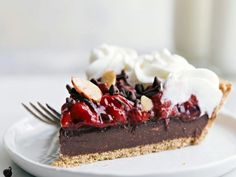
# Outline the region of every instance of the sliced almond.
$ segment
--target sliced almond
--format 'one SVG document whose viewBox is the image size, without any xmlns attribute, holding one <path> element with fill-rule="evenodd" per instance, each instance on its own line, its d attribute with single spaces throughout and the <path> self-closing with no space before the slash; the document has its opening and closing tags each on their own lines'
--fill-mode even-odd
<svg viewBox="0 0 236 177">
<path fill-rule="evenodd" d="M 115 85 L 116 83 L 116 73 L 114 71 L 110 70 L 109 70 L 105 72 L 104 73 L 102 77 L 102 82 L 106 83 L 109 88 L 111 85 Z"/>
<path fill-rule="evenodd" d="M 141 103 L 143 112 L 144 111 L 150 111 L 153 107 L 153 103 L 151 99 L 143 95 L 141 98 Z"/>
<path fill-rule="evenodd" d="M 100 89 L 94 84 L 88 80 L 83 79 L 76 77 L 72 77 L 71 81 L 76 91 L 81 94 L 87 98 L 96 102 L 100 102 L 102 95 L 102 93 Z"/>
</svg>

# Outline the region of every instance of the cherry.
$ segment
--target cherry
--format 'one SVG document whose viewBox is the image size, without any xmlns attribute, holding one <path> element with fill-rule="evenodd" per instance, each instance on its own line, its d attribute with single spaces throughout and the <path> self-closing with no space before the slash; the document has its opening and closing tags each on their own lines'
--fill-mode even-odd
<svg viewBox="0 0 236 177">
<path fill-rule="evenodd" d="M 183 103 L 175 105 L 172 105 L 170 100 L 164 101 L 166 102 L 161 102 L 162 93 L 160 92 L 152 97 L 152 98 L 154 105 L 154 111 L 156 116 L 165 119 L 171 117 L 175 117 L 175 116 L 179 117 L 184 120 L 191 120 L 195 118 L 200 116 L 200 110 L 198 105 L 198 101 L 196 97 L 197 96 L 191 95 L 189 99 L 189 100 Z"/>
<path fill-rule="evenodd" d="M 163 92 L 160 92 L 155 95 L 151 97 L 152 100 L 154 104 L 154 112 L 157 117 L 165 119 L 171 117 L 176 116 L 178 115 L 178 111 L 176 107 L 172 105 L 170 100 L 167 100 L 163 102 L 161 101 L 162 93 Z"/>
<path fill-rule="evenodd" d="M 133 103 L 129 101 L 124 97 L 120 95 L 114 95 L 105 94 L 102 98 L 100 104 L 106 107 L 107 106 L 114 106 L 118 108 L 128 109 L 132 108 L 133 104 Z"/>
<path fill-rule="evenodd" d="M 112 116 L 113 120 L 113 121 L 123 123 L 125 123 L 127 119 L 126 118 L 126 111 L 131 109 L 133 104 L 124 97 L 120 95 L 114 95 L 104 94 L 102 98 L 100 104 L 105 107 L 105 109 L 106 113 Z"/>
<path fill-rule="evenodd" d="M 147 121 L 150 117 L 150 113 L 146 112 L 142 112 L 142 111 L 136 108 L 131 109 L 128 113 L 128 117 L 131 124 L 136 124 L 138 123 Z"/>
<path fill-rule="evenodd" d="M 99 87 L 103 94 L 108 93 L 109 89 L 107 85 L 108 84 L 103 83 L 99 83 L 97 86 Z"/>
<path fill-rule="evenodd" d="M 198 105 L 198 101 L 196 97 L 197 96 L 191 95 L 190 99 L 187 101 L 181 104 L 176 106 L 179 112 L 180 116 L 182 119 L 183 120 L 191 120 L 195 118 L 200 116 L 201 112 L 199 107 Z"/>
<path fill-rule="evenodd" d="M 98 114 L 93 110 L 86 104 L 83 102 L 78 102 L 73 105 L 72 106 L 70 110 L 71 116 L 72 119 L 74 123 L 80 122 L 95 123 L 101 123 L 99 119 Z"/>
<path fill-rule="evenodd" d="M 161 102 L 162 93 L 160 92 L 151 97 L 153 104 L 154 105 L 153 108 L 155 116 L 160 117 L 166 117 L 167 115 L 166 111 L 168 105 L 166 102 L 166 105 L 163 105 Z"/>
<path fill-rule="evenodd" d="M 118 107 L 111 106 L 107 106 L 106 108 L 106 112 L 112 116 L 113 120 L 113 121 L 123 123 L 127 122 L 126 121 L 126 114 L 124 110 L 122 109 L 116 108 Z"/>
<path fill-rule="evenodd" d="M 71 125 L 72 121 L 71 117 L 70 112 L 64 112 L 62 115 L 61 122 L 61 126 L 64 127 L 69 127 Z"/>
<path fill-rule="evenodd" d="M 153 101 L 154 105 L 161 105 L 161 98 L 163 93 L 162 92 L 158 92 L 158 93 L 151 97 L 152 101 Z"/>
</svg>

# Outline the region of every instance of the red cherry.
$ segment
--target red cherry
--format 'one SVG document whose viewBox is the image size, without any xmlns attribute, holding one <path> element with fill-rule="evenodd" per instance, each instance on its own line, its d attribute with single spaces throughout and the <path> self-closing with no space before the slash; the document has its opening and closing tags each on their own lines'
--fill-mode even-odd
<svg viewBox="0 0 236 177">
<path fill-rule="evenodd" d="M 179 105 L 176 105 L 176 107 L 178 110 L 181 117 L 185 120 L 190 120 L 200 116 L 201 112 L 198 105 L 198 101 L 196 97 L 197 96 L 191 95 L 190 99 L 187 101 Z"/>
<path fill-rule="evenodd" d="M 61 126 L 64 127 L 69 127 L 69 126 L 72 122 L 72 121 L 71 117 L 70 112 L 64 112 L 62 115 L 61 122 Z"/>
<path fill-rule="evenodd" d="M 116 106 L 118 108 L 131 109 L 133 107 L 133 103 L 128 100 L 124 97 L 120 95 L 114 95 L 104 94 L 102 98 L 100 104 L 106 107 L 107 106 Z"/>
<path fill-rule="evenodd" d="M 114 99 L 117 97 L 107 94 L 103 96 L 100 102 L 100 104 L 104 106 L 104 107 L 111 106 L 115 106 L 120 108 L 122 105 L 116 100 Z"/>
<path fill-rule="evenodd" d="M 154 112 L 157 117 L 165 119 L 173 116 L 177 116 L 178 115 L 178 111 L 176 107 L 172 107 L 171 101 L 169 100 L 162 102 L 161 100 L 162 96 L 162 92 L 159 92 L 159 93 L 155 95 L 151 98 L 154 104 Z"/>
<path fill-rule="evenodd" d="M 151 114 L 148 112 L 142 112 L 142 121 L 146 121 L 150 119 Z"/>
<path fill-rule="evenodd" d="M 112 116 L 114 122 L 118 122 L 125 123 L 126 121 L 126 111 L 131 109 L 133 104 L 124 97 L 120 95 L 114 95 L 104 94 L 102 98 L 100 104 L 105 107 L 105 109 L 106 113 Z"/>
<path fill-rule="evenodd" d="M 157 94 L 151 97 L 152 101 L 153 101 L 154 105 L 160 105 L 161 103 L 162 92 L 158 92 Z"/>
<path fill-rule="evenodd" d="M 147 121 L 150 117 L 150 113 L 146 112 L 142 112 L 142 111 L 136 108 L 131 109 L 128 113 L 128 120 L 129 118 L 131 125 L 133 122 L 133 124 Z"/>
<path fill-rule="evenodd" d="M 99 83 L 98 86 L 99 87 L 103 94 L 108 93 L 109 89 L 107 85 L 108 84 L 103 83 Z"/>
<path fill-rule="evenodd" d="M 72 119 L 75 123 L 79 122 L 96 123 L 100 123 L 100 121 L 98 117 L 97 113 L 92 110 L 91 109 L 88 105 L 83 102 L 78 102 L 74 104 L 70 110 Z"/>
<path fill-rule="evenodd" d="M 121 109 L 114 106 L 107 106 L 106 109 L 107 114 L 111 115 L 113 119 L 113 121 L 123 123 L 127 122 L 126 121 L 126 114 L 124 110 L 125 109 Z"/>
</svg>

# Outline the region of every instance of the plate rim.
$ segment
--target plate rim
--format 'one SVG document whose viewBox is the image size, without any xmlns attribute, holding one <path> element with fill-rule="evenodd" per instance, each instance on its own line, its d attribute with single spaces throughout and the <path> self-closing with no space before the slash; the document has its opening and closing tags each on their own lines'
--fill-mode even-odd
<svg viewBox="0 0 236 177">
<path fill-rule="evenodd" d="M 10 141 L 8 138 L 9 137 L 11 132 L 13 132 L 15 127 L 17 127 L 18 124 L 22 124 L 24 122 L 31 121 L 32 117 L 28 116 L 27 116 L 11 125 L 4 133 L 3 138 L 3 145 L 11 159 L 12 160 L 17 164 L 23 168 L 23 167 L 14 160 L 13 155 L 22 160 L 26 162 L 41 168 L 45 168 L 48 170 L 53 170 L 78 174 L 83 175 L 113 175 L 115 174 L 103 173 L 99 173 L 99 174 L 92 172 L 81 172 L 73 170 L 73 169 L 77 169 L 79 167 L 72 167 L 68 168 L 62 167 L 57 167 L 44 164 L 32 160 L 17 152 L 16 151 L 10 144 L 11 139 Z M 156 175 L 169 175 L 179 173 L 184 173 L 207 169 L 212 168 L 218 166 L 222 165 L 220 164 L 230 163 L 235 160 L 235 164 L 234 167 L 236 167 L 236 153 L 233 155 L 218 161 L 207 164 L 195 166 L 193 167 L 189 167 L 185 169 L 176 169 L 174 170 L 170 168 L 168 171 L 164 170 L 157 171 L 159 172 L 157 173 L 139 173 L 140 177 L 142 175 L 151 175 L 149 176 Z M 219 114 L 222 116 L 226 116 L 227 118 L 232 120 L 236 122 L 236 116 L 229 112 L 224 110 L 224 111 Z M 134 174 L 119 174 L 116 176 L 124 176 L 122 175 L 129 176 L 137 176 Z M 40 121 L 35 119 L 35 121 L 42 123 Z"/>
</svg>

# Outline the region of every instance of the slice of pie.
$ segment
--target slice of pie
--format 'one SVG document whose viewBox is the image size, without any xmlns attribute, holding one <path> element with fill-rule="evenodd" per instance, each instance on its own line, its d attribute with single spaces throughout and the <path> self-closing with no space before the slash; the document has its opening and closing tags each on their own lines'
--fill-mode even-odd
<svg viewBox="0 0 236 177">
<path fill-rule="evenodd" d="M 53 165 L 63 167 L 70 167 L 102 160 L 107 160 L 141 155 L 154 152 L 179 148 L 199 143 L 205 136 L 209 127 L 210 127 L 216 118 L 220 108 L 231 89 L 231 85 L 228 81 L 219 80 L 216 74 L 209 70 L 196 68 L 191 65 L 183 58 L 179 56 L 170 54 L 167 50 L 149 55 L 139 55 L 133 50 L 104 45 L 100 48 L 95 50 L 92 54 L 91 64 L 87 70 L 87 74 L 90 80 L 72 77 L 72 86 L 67 85 L 67 89 L 70 95 L 62 107 L 62 114 L 60 134 L 60 158 L 54 162 Z"/>
</svg>

